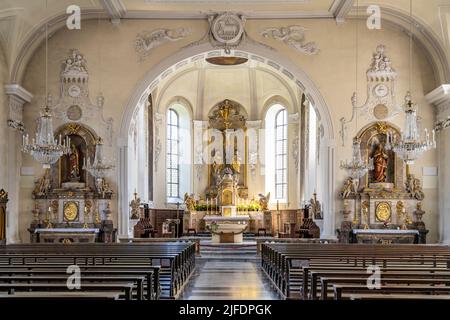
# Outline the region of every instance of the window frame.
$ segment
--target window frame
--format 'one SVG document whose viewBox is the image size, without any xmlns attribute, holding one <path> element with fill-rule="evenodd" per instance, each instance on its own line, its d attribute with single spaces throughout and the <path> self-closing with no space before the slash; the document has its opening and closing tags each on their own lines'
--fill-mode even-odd
<svg viewBox="0 0 450 320">
<path fill-rule="evenodd" d="M 180 128 L 180 116 L 176 110 L 172 108 L 168 108 L 167 115 L 168 117 L 166 127 L 167 132 L 166 137 L 166 192 L 167 198 L 180 198 Z M 172 130 L 173 126 L 177 128 L 177 136 L 175 140 L 173 137 Z M 175 154 L 173 153 L 172 146 L 172 141 L 176 141 L 177 149 Z M 177 174 L 177 182 L 172 181 L 172 174 L 175 170 Z M 176 116 L 176 124 L 172 123 L 171 112 Z M 176 195 L 173 194 L 173 185 L 176 185 L 177 191 Z M 176 167 L 171 166 L 171 163 L 176 162 Z"/>
<path fill-rule="evenodd" d="M 288 171 L 288 132 L 287 109 L 282 105 L 280 106 L 284 107 L 276 112 L 274 119 L 274 178 L 274 183 L 275 199 L 283 200 L 287 199 L 288 175 L 287 177 Z M 278 193 L 278 188 L 281 187 L 281 194 Z M 279 124 L 279 118 L 282 117 L 281 124 Z M 279 131 L 281 128 L 281 138 Z M 280 146 L 281 153 L 278 152 Z M 281 166 L 280 168 L 279 158 L 280 158 Z"/>
</svg>

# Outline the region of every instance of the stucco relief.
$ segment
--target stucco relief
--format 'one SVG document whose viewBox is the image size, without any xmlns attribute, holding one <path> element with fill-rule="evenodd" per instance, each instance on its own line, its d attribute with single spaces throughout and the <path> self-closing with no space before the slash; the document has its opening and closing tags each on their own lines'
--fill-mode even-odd
<svg viewBox="0 0 450 320">
<path fill-rule="evenodd" d="M 103 109 L 105 100 L 101 93 L 96 98 L 94 104 L 91 100 L 89 94 L 89 76 L 87 62 L 83 54 L 76 49 L 71 49 L 68 55 L 63 61 L 61 65 L 60 82 L 61 87 L 59 101 L 53 106 L 51 94 L 49 95 L 47 103 L 50 106 L 59 125 L 69 122 L 78 122 L 86 124 L 95 130 L 99 136 L 103 138 L 107 145 L 112 146 L 113 128 L 113 118 L 104 118 Z"/>
<path fill-rule="evenodd" d="M 308 30 L 304 27 L 296 25 L 287 26 L 287 27 L 275 28 L 267 28 L 260 32 L 261 36 L 267 38 L 271 38 L 283 42 L 297 51 L 304 54 L 309 55 L 316 55 L 319 51 L 315 42 L 305 42 L 305 31 Z"/>
<path fill-rule="evenodd" d="M 184 28 L 180 27 L 182 28 L 170 29 L 163 28 L 150 31 L 144 31 L 140 33 L 136 36 L 135 43 L 135 50 L 141 60 L 145 59 L 145 57 L 149 55 L 152 50 L 153 49 L 167 42 L 172 41 L 172 42 L 177 41 L 183 39 L 193 32 L 188 28 Z"/>
</svg>

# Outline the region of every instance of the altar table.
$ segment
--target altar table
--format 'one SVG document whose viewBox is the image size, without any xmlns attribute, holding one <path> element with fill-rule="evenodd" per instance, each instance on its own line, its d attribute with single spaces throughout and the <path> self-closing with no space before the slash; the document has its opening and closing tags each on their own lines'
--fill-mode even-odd
<svg viewBox="0 0 450 320">
<path fill-rule="evenodd" d="M 45 243 L 88 243 L 95 242 L 97 236 L 99 232 L 99 228 L 37 228 L 34 232 L 38 234 L 38 242 Z"/>
<path fill-rule="evenodd" d="M 383 244 L 400 243 L 409 244 L 418 243 L 418 238 L 419 234 L 418 230 L 409 230 L 387 229 L 353 229 L 353 242 L 360 243 L 379 244 Z"/>
</svg>

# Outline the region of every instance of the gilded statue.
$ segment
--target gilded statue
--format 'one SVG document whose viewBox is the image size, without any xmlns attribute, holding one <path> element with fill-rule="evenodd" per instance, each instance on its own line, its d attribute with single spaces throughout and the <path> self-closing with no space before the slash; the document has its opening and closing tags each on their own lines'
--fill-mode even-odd
<svg viewBox="0 0 450 320">
<path fill-rule="evenodd" d="M 340 195 L 344 199 L 348 198 L 351 194 L 353 190 L 353 179 L 350 177 L 348 177 L 344 184 L 343 189 L 342 187 Z"/>
<path fill-rule="evenodd" d="M 384 147 L 380 142 L 376 147 L 376 148 L 373 154 L 374 164 L 373 177 L 375 182 L 379 183 L 386 182 L 386 176 L 388 164 L 388 154 L 385 152 Z"/>
<path fill-rule="evenodd" d="M 266 196 L 260 193 L 258 196 L 259 196 L 259 205 L 261 206 L 261 210 L 263 211 L 267 211 L 268 209 L 268 205 L 270 198 L 270 191 Z"/>
<path fill-rule="evenodd" d="M 50 169 L 46 169 L 44 175 L 37 181 L 34 189 L 33 192 L 34 195 L 41 195 L 45 194 L 50 191 L 51 187 Z"/>
<path fill-rule="evenodd" d="M 195 203 L 194 195 L 192 194 L 185 193 L 184 198 L 184 202 L 186 206 L 186 210 L 191 211 L 195 210 Z"/>
<path fill-rule="evenodd" d="M 424 199 L 424 192 L 423 192 L 421 184 L 420 179 L 416 178 L 412 173 L 407 176 L 407 180 L 405 184 L 406 188 L 406 190 L 411 196 L 420 201 Z"/>
<path fill-rule="evenodd" d="M 71 144 L 71 151 L 69 157 L 69 176 L 71 181 L 79 181 L 80 177 L 80 170 L 79 166 L 80 162 L 80 154 L 77 147 L 73 144 Z"/>
<path fill-rule="evenodd" d="M 233 156 L 232 167 L 235 173 L 240 174 L 240 163 L 239 158 L 237 154 L 236 154 Z"/>
</svg>

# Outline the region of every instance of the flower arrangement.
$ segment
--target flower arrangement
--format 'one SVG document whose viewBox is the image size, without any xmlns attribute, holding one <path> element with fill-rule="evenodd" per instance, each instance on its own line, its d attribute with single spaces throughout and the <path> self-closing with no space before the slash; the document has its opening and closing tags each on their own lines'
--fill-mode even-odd
<svg viewBox="0 0 450 320">
<path fill-rule="evenodd" d="M 207 205 L 203 203 L 198 203 L 194 205 L 194 209 L 197 211 L 218 211 L 218 206 L 214 205 Z"/>
<path fill-rule="evenodd" d="M 262 209 L 260 204 L 256 202 L 251 202 L 247 204 L 241 204 L 237 205 L 237 211 L 261 211 L 261 209 Z"/>
</svg>

